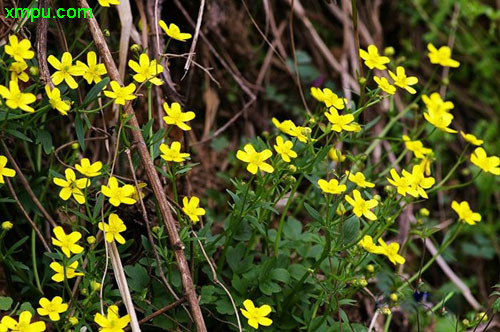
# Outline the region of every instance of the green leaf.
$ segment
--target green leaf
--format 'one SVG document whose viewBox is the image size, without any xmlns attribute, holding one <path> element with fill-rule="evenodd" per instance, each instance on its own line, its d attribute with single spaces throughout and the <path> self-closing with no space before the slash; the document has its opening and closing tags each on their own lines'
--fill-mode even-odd
<svg viewBox="0 0 500 332">
<path fill-rule="evenodd" d="M 140 292 L 148 286 L 149 280 L 149 276 L 147 270 L 141 265 L 137 264 L 133 266 L 128 265 L 124 267 L 124 271 L 128 277 L 128 284 L 131 290 L 138 292 Z"/>
<path fill-rule="evenodd" d="M 75 123 L 75 129 L 77 137 L 78 140 L 82 151 L 83 150 L 85 149 L 85 140 L 84 142 L 85 133 L 83 125 L 81 118 L 79 114 L 76 114 L 75 116 L 75 120 L 74 125 Z"/>
<path fill-rule="evenodd" d="M 9 297 L 0 296 L 0 311 L 6 311 L 10 310 L 11 307 L 13 303 L 13 299 Z"/>
<path fill-rule="evenodd" d="M 22 133 L 17 130 L 13 129 L 6 129 L 5 132 L 15 137 L 28 142 L 32 143 L 33 141 L 28 137 Z"/>
<path fill-rule="evenodd" d="M 45 154 L 49 155 L 52 151 L 53 145 L 52 137 L 50 132 L 44 129 L 40 129 L 38 132 L 38 137 L 39 141 L 42 145 Z"/>
<path fill-rule="evenodd" d="M 286 283 L 290 280 L 290 274 L 286 269 L 282 268 L 278 268 L 271 271 L 271 277 L 273 280 L 277 280 Z"/>
<path fill-rule="evenodd" d="M 306 202 L 304 202 L 304 206 L 307 211 L 311 217 L 315 220 L 320 222 L 323 223 L 323 219 L 321 215 L 316 209 L 311 206 Z"/>
<path fill-rule="evenodd" d="M 348 219 L 344 222 L 343 229 L 343 244 L 347 244 L 350 243 L 356 239 L 358 235 L 360 228 L 360 223 L 359 219 L 355 216 L 353 215 Z"/>
</svg>

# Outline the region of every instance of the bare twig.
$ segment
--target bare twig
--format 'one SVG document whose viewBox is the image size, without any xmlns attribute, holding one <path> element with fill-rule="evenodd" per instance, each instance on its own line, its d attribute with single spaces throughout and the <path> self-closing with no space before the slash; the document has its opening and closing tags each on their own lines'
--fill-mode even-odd
<svg viewBox="0 0 500 332">
<path fill-rule="evenodd" d="M 203 15 L 205 4 L 205 0 L 201 0 L 198 15 L 195 31 L 190 49 L 188 58 L 184 67 L 185 72 L 181 80 L 186 76 L 190 67 L 191 62 L 197 43 L 200 31 Z"/>
<path fill-rule="evenodd" d="M 54 86 L 51 80 L 50 74 L 47 61 L 47 40 L 48 22 L 48 18 L 43 15 L 38 20 L 36 34 L 36 42 L 37 56 L 38 64 L 40 72 L 40 78 L 44 84 L 49 84 L 51 90 Z M 39 7 L 45 11 L 49 10 L 48 9 L 48 0 L 40 0 Z"/>
</svg>

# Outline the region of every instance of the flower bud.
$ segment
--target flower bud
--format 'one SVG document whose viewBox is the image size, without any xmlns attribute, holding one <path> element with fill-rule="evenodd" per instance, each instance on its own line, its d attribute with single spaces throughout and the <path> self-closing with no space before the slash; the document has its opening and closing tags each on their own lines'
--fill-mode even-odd
<svg viewBox="0 0 500 332">
<path fill-rule="evenodd" d="M 336 210 L 336 214 L 339 216 L 341 216 L 345 214 L 347 212 L 346 209 L 342 203 L 340 203 L 337 208 Z"/>
<path fill-rule="evenodd" d="M 295 173 L 297 171 L 297 167 L 294 165 L 290 165 L 289 164 L 288 169 L 291 173 Z"/>
<path fill-rule="evenodd" d="M 316 120 L 314 117 L 310 117 L 312 118 L 309 118 L 308 123 L 312 125 L 316 124 L 317 121 Z"/>
<path fill-rule="evenodd" d="M 78 318 L 74 316 L 70 316 L 68 320 L 69 322 L 72 326 L 76 326 L 78 323 Z"/>
<path fill-rule="evenodd" d="M 160 234 L 160 228 L 157 224 L 156 226 L 153 226 L 152 229 L 153 232 L 158 234 L 159 232 Z"/>
<path fill-rule="evenodd" d="M 372 198 L 379 202 L 381 201 L 381 196 L 377 194 L 372 197 Z"/>
<path fill-rule="evenodd" d="M 442 79 L 442 84 L 447 86 L 448 84 L 449 86 L 450 81 L 448 77 L 446 77 Z"/>
<path fill-rule="evenodd" d="M 104 37 L 110 37 L 110 31 L 107 29 L 103 29 L 103 32 L 102 30 Z"/>
<path fill-rule="evenodd" d="M 83 288 L 80 290 L 80 294 L 84 296 L 87 296 L 88 295 L 88 291 L 87 288 Z"/>
<path fill-rule="evenodd" d="M 266 139 L 269 139 L 270 135 L 268 131 L 263 131 L 261 135 Z"/>
<path fill-rule="evenodd" d="M 483 321 L 487 321 L 488 319 L 488 314 L 487 316 L 486 312 L 479 312 L 476 317 L 476 319 Z"/>
<path fill-rule="evenodd" d="M 39 74 L 39 67 L 37 66 L 30 66 L 29 71 L 32 76 L 38 76 Z"/>
<path fill-rule="evenodd" d="M 359 83 L 362 85 L 366 84 L 367 80 L 365 77 L 361 77 L 360 79 L 359 77 Z"/>
<path fill-rule="evenodd" d="M 290 175 L 286 177 L 285 180 L 287 184 L 292 184 L 296 183 L 297 179 L 296 181 L 296 178 L 293 176 Z"/>
<path fill-rule="evenodd" d="M 96 242 L 96 238 L 93 236 L 88 236 L 87 239 L 86 238 L 88 244 L 91 245 L 95 243 Z"/>
<path fill-rule="evenodd" d="M 421 208 L 419 211 L 420 215 L 425 216 L 423 217 L 428 217 L 430 215 L 430 211 L 426 208 Z"/>
<path fill-rule="evenodd" d="M 100 289 L 101 285 L 99 282 L 92 280 L 90 284 L 90 289 L 91 287 L 92 292 L 94 292 Z"/>
<path fill-rule="evenodd" d="M 75 150 L 79 149 L 79 143 L 76 142 L 72 144 L 71 147 L 74 151 Z"/>
<path fill-rule="evenodd" d="M 397 302 L 398 300 L 398 295 L 394 293 L 391 293 L 390 296 L 390 300 L 394 302 Z"/>
<path fill-rule="evenodd" d="M 386 307 L 382 308 L 382 313 L 385 315 L 390 315 L 391 313 L 391 311 L 389 307 Z"/>
<path fill-rule="evenodd" d="M 368 284 L 367 280 L 363 278 L 359 280 L 359 285 L 362 287 L 366 287 Z"/>
<path fill-rule="evenodd" d="M 132 52 L 136 52 L 136 53 L 140 52 L 141 48 L 138 44 L 132 44 L 130 47 L 130 51 Z"/>
<path fill-rule="evenodd" d="M 370 264 L 366 266 L 366 270 L 370 273 L 374 273 L 375 269 L 374 270 L 374 265 Z"/>
<path fill-rule="evenodd" d="M 2 231 L 3 230 L 7 231 L 11 229 L 12 229 L 13 225 L 14 224 L 9 221 L 6 221 L 1 224 Z"/>
<path fill-rule="evenodd" d="M 384 49 L 384 55 L 387 56 L 393 56 L 395 54 L 395 50 L 394 47 L 390 46 Z"/>
</svg>

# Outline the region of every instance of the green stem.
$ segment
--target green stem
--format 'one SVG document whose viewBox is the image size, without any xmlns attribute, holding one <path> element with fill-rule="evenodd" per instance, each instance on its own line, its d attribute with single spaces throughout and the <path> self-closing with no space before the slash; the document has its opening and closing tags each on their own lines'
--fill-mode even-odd
<svg viewBox="0 0 500 332">
<path fill-rule="evenodd" d="M 43 290 L 41 285 L 39 276 L 38 271 L 36 253 L 36 244 L 35 233 L 34 229 L 32 229 L 31 238 L 31 253 L 32 257 L 33 271 L 35 279 L 36 285 L 41 294 L 43 294 Z"/>
<path fill-rule="evenodd" d="M 153 117 L 152 112 L 152 84 L 148 82 L 147 86 L 148 104 L 148 121 L 152 121 Z M 151 140 L 150 145 L 150 152 L 151 158 L 153 158 L 154 146 L 152 142 L 153 134 L 153 124 L 152 122 L 149 131 L 149 139 Z"/>
</svg>

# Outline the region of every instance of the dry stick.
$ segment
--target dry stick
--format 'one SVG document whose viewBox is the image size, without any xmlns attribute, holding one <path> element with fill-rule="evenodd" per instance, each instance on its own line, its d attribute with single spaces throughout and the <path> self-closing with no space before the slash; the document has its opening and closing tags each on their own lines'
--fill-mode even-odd
<svg viewBox="0 0 500 332">
<path fill-rule="evenodd" d="M 36 34 L 36 40 L 37 58 L 40 71 L 40 78 L 44 84 L 49 84 L 51 89 L 54 87 L 51 79 L 47 61 L 47 39 L 48 23 L 48 19 L 42 15 L 42 17 L 38 19 Z M 47 12 L 48 8 L 48 0 L 40 0 L 39 8 Z"/>
<path fill-rule="evenodd" d="M 213 264 L 211 260 L 208 256 L 202 244 L 197 235 L 194 231 L 191 232 L 197 240 L 204 256 L 212 272 L 212 275 L 215 283 L 217 283 L 226 293 L 230 299 L 231 302 L 237 319 L 238 327 L 239 331 L 242 332 L 242 328 L 237 308 L 233 299 L 233 298 L 228 290 L 220 280 L 218 279 L 216 271 Z"/>
<path fill-rule="evenodd" d="M 200 31 L 203 15 L 205 4 L 205 0 L 201 0 L 195 31 L 188 58 L 184 67 L 185 72 L 181 80 L 186 76 L 190 67 L 191 62 L 197 43 Z"/>
<path fill-rule="evenodd" d="M 146 226 L 148 238 L 151 244 L 156 263 L 158 267 L 161 279 L 173 297 L 178 301 L 181 299 L 175 292 L 168 281 L 161 266 L 161 261 L 158 253 L 156 249 L 155 242 L 152 234 L 151 227 L 147 213 L 146 209 L 140 190 L 133 165 L 130 150 L 126 148 L 125 153 L 126 153 L 132 175 L 135 188 L 138 193 L 139 201 L 141 206 L 142 214 Z M 191 320 L 193 320 L 189 312 L 182 303 L 182 306 L 186 311 Z M 186 300 L 184 298 L 183 302 Z"/>
<path fill-rule="evenodd" d="M 6 182 L 12 195 L 18 206 L 37 234 L 44 246 L 46 250 L 46 251 L 51 252 L 50 248 L 40 231 L 23 206 L 19 200 L 15 192 L 9 179 L 5 178 Z"/>
<path fill-rule="evenodd" d="M 17 176 L 30 197 L 42 214 L 47 221 L 55 228 L 57 225 L 55 221 L 45 209 L 32 190 L 28 182 L 19 166 L 14 159 L 4 141 L 2 139 L 1 143 L 4 151 L 7 157 L 13 166 L 16 172 Z"/>
<path fill-rule="evenodd" d="M 137 149 L 146 173 L 151 183 L 152 188 L 155 195 L 169 236 L 169 240 L 174 250 L 182 281 L 195 323 L 199 332 L 203 332 L 207 331 L 193 284 L 184 252 L 184 245 L 180 239 L 176 228 L 176 224 L 168 205 L 168 202 L 154 165 L 143 137 L 141 131 L 137 129 L 139 125 L 131 104 L 127 103 L 125 110 L 130 119 L 131 131 L 134 139 L 137 143 Z M 102 57 L 110 77 L 121 85 L 123 84 L 113 59 L 98 23 L 94 17 L 87 17 L 89 27 L 97 48 Z M 90 9 L 86 0 L 77 0 L 79 6 L 85 9 Z"/>
<path fill-rule="evenodd" d="M 456 33 L 458 22 L 458 18 L 460 11 L 460 3 L 456 2 L 451 22 L 452 29 L 448 42 L 448 46 L 451 50 L 452 49 L 455 41 Z M 448 77 L 449 73 L 450 67 L 444 67 L 442 74 L 442 81 L 444 81 L 444 79 Z M 443 84 L 440 89 L 440 94 L 441 98 L 444 98 L 447 89 L 447 85 Z"/>
<path fill-rule="evenodd" d="M 143 324 L 156 317 L 168 311 L 185 302 L 187 300 L 183 297 L 181 298 L 180 298 L 174 302 L 158 310 L 147 316 L 139 321 L 139 324 Z"/>
</svg>

